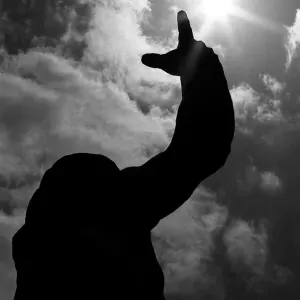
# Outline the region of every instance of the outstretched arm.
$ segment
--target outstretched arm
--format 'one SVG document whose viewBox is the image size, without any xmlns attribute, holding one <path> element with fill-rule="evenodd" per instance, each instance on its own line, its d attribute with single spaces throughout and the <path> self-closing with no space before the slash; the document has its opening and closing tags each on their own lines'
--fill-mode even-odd
<svg viewBox="0 0 300 300">
<path fill-rule="evenodd" d="M 201 42 L 197 42 L 189 51 L 189 57 L 192 61 L 191 65 L 187 60 L 185 72 L 180 73 L 182 88 L 182 101 L 178 110 L 175 131 L 171 143 L 167 149 L 149 160 L 140 167 L 130 167 L 122 170 L 121 175 L 129 188 L 128 195 L 135 203 L 144 202 L 144 211 L 140 212 L 140 204 L 138 212 L 146 217 L 155 226 L 157 222 L 178 208 L 189 198 L 200 183 L 207 177 L 211 175 L 224 165 L 231 149 L 231 144 L 234 134 L 235 123 L 233 105 L 222 66 L 215 54 Z M 171 74 L 178 75 L 177 71 L 168 69 L 168 65 L 164 69 Z M 132 192 L 132 183 L 136 187 Z M 171 67 L 175 65 L 173 60 Z"/>
</svg>

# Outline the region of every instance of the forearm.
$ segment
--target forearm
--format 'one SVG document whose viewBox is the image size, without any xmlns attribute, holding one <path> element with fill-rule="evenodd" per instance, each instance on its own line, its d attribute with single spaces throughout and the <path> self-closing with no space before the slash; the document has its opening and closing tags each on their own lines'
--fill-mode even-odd
<svg viewBox="0 0 300 300">
<path fill-rule="evenodd" d="M 156 222 L 174 211 L 184 203 L 189 198 L 200 183 L 206 178 L 211 175 L 224 165 L 229 154 L 234 132 L 234 115 L 232 102 L 224 74 L 213 74 L 209 77 L 204 78 L 196 74 L 183 90 L 183 99 L 178 110 L 175 131 L 171 142 L 166 150 L 155 156 L 139 167 L 130 167 L 121 171 L 121 181 L 124 185 L 124 189 L 132 199 L 133 207 L 139 206 L 141 196 L 146 204 L 140 208 L 145 220 L 150 216 L 146 223 L 155 226 Z M 129 184 L 135 182 L 134 190 Z"/>
<path fill-rule="evenodd" d="M 199 176 L 192 175 L 192 166 L 186 165 L 179 163 L 168 147 L 166 150 L 149 159 L 147 162 L 140 166 L 128 167 L 120 171 L 120 181 L 122 184 L 122 192 L 125 199 L 130 199 L 129 201 L 133 211 L 138 210 L 137 214 L 142 216 L 141 224 L 146 223 L 149 228 L 155 227 L 159 220 L 170 214 L 180 207 L 192 194 L 199 183 Z M 201 175 L 201 170 L 197 173 Z"/>
<path fill-rule="evenodd" d="M 232 100 L 229 92 L 227 82 L 221 64 L 214 71 L 210 70 L 204 73 L 202 69 L 200 74 L 196 74 L 191 81 L 182 85 L 183 98 L 178 111 L 175 130 L 172 141 L 169 147 L 172 154 L 183 166 L 187 163 L 193 163 L 193 168 L 199 170 L 199 176 L 202 177 L 201 170 L 207 162 L 211 165 L 206 172 L 214 172 L 219 168 L 222 161 L 226 160 L 230 150 L 235 128 L 234 112 Z M 205 77 L 201 74 L 205 73 Z"/>
</svg>

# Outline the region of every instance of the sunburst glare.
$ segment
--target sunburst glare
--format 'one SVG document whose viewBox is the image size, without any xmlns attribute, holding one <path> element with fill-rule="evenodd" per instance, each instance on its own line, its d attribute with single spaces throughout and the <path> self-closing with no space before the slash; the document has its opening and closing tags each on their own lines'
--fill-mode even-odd
<svg viewBox="0 0 300 300">
<path fill-rule="evenodd" d="M 233 3 L 233 0 L 203 0 L 202 3 L 201 8 L 202 12 L 208 20 L 213 21 L 218 21 L 226 19 L 234 10 L 235 7 Z"/>
<path fill-rule="evenodd" d="M 269 30 L 276 34 L 282 34 L 284 30 L 283 26 L 275 22 L 259 16 L 254 15 L 250 13 L 239 7 L 237 2 L 242 0 L 202 0 L 199 5 L 194 12 L 193 15 L 199 15 L 203 18 L 203 22 L 200 33 L 199 31 L 200 38 L 205 38 L 214 27 L 214 24 L 217 23 L 221 24 L 223 29 L 224 34 L 231 35 L 233 32 L 230 26 L 230 17 L 236 17 L 242 19 L 242 20 L 264 28 L 265 30 Z M 229 36 L 229 38 L 232 42 L 233 37 Z"/>
</svg>

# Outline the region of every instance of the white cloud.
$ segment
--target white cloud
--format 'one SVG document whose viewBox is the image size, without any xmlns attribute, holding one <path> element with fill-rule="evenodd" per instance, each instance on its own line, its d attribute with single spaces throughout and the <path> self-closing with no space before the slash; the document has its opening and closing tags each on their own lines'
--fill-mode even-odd
<svg viewBox="0 0 300 300">
<path fill-rule="evenodd" d="M 162 71 L 149 68 L 143 65 L 140 60 L 142 54 L 149 52 L 163 53 L 167 51 L 161 44 L 142 34 L 140 25 L 143 20 L 143 13 L 149 9 L 149 1 L 95 1 L 94 26 L 88 33 L 88 47 L 81 63 L 65 58 L 50 49 L 44 48 L 37 48 L 15 56 L 8 56 L 2 48 L 1 55 L 3 59 L 1 63 L 0 86 L 1 90 L 0 101 L 1 128 L 0 135 L 0 159 L 1 173 L 5 180 L 7 186 L 18 178 L 27 178 L 29 174 L 42 174 L 58 158 L 71 152 L 87 152 L 104 154 L 114 160 L 120 168 L 130 165 L 139 165 L 147 161 L 149 157 L 161 151 L 168 146 L 175 126 L 175 114 L 164 109 L 179 102 L 178 91 L 180 82 L 179 78 L 171 76 Z M 30 186 L 30 192 L 20 193 L 16 190 L 9 194 L 22 206 L 28 201 L 32 191 Z M 147 114 L 141 112 L 138 106 L 143 103 L 149 106 Z"/>
<path fill-rule="evenodd" d="M 2 89 L 2 104 L 10 103 L 4 111 L 7 118 L 1 121 L 10 129 L 10 136 L 20 138 L 19 134 L 24 132 L 21 139 L 17 140 L 19 146 L 26 145 L 24 138 L 39 131 L 41 135 L 35 135 L 35 139 L 27 140 L 26 152 L 35 143 L 43 142 L 58 156 L 72 149 L 54 149 L 64 136 L 69 143 L 72 139 L 73 151 L 80 150 L 89 139 L 89 144 L 85 145 L 86 151 L 92 150 L 97 143 L 100 152 L 105 151 L 119 155 L 119 163 L 126 161 L 130 162 L 134 156 L 144 159 L 141 151 L 143 147 L 157 147 L 162 149 L 167 146 L 169 140 L 159 119 L 144 115 L 139 111 L 134 102 L 129 100 L 128 96 L 122 87 L 112 82 L 103 83 L 97 78 L 87 78 L 80 68 L 73 67 L 65 60 L 54 55 L 35 52 L 31 52 L 21 55 L 18 64 L 21 73 L 32 76 L 39 84 L 19 77 L 3 75 L 1 79 Z M 19 118 L 11 125 L 12 119 L 7 117 L 9 112 L 15 112 L 19 109 Z M 133 155 L 130 160 L 125 159 L 126 153 Z M 51 144 L 47 142 L 51 140 Z"/>
<path fill-rule="evenodd" d="M 174 295 L 179 295 L 186 298 L 200 297 L 209 294 L 215 299 L 219 299 L 218 297 L 223 294 L 223 286 L 222 279 L 219 272 L 219 267 L 211 263 L 212 259 L 211 254 L 214 247 L 214 241 L 215 235 L 227 218 L 227 212 L 226 208 L 218 205 L 214 202 L 215 196 L 198 187 L 193 194 L 191 198 L 187 201 L 177 210 L 161 221 L 152 231 L 154 236 L 153 241 L 158 259 L 163 266 L 165 278 L 165 295 L 170 298 Z"/>
<path fill-rule="evenodd" d="M 149 2 L 145 0 L 119 1 L 94 1 L 100 4 L 94 12 L 94 27 L 88 34 L 88 46 L 82 61 L 76 62 L 57 55 L 36 50 L 17 56 L 7 66 L 8 57 L 2 66 L 6 71 L 0 75 L 0 115 L 3 111 L 4 118 L 0 118 L 3 129 L 0 138 L 0 169 L 6 177 L 23 176 L 29 172 L 37 172 L 47 169 L 55 159 L 67 153 L 76 152 L 102 153 L 113 159 L 120 168 L 130 165 L 139 165 L 168 145 L 175 125 L 175 115 L 164 109 L 166 102 L 170 106 L 179 102 L 178 90 L 179 80 L 161 71 L 148 68 L 141 64 L 140 57 L 143 53 L 152 52 L 164 53 L 168 49 L 162 44 L 142 35 L 140 23 L 143 19 L 143 11 L 148 9 Z M 215 235 L 227 219 L 227 209 L 215 204 L 215 197 L 199 194 L 199 188 L 192 197 L 183 206 L 161 222 L 152 232 L 172 245 L 163 253 L 162 262 L 167 278 L 167 292 L 172 293 L 179 293 L 198 298 L 209 291 L 215 299 L 222 299 L 224 290 L 219 266 L 214 265 L 212 256 Z M 245 174 L 245 183 L 252 187 L 261 185 L 270 190 L 278 186 L 279 174 L 257 171 L 264 170 L 257 162 L 257 169 L 246 168 L 249 157 L 253 155 L 257 161 L 263 154 L 254 147 L 261 141 L 247 139 L 241 133 L 235 140 L 238 146 L 234 145 L 232 157 L 237 160 L 226 164 L 230 171 L 216 185 L 218 190 L 222 188 L 227 199 L 237 197 L 242 207 L 249 207 L 257 199 L 243 198 L 235 190 L 237 179 Z M 244 255 L 244 261 L 258 273 L 262 273 L 265 255 L 258 251 L 264 247 L 265 231 L 261 230 L 257 235 L 248 223 L 241 221 L 228 231 L 226 237 L 232 261 L 240 255 Z M 259 111 L 261 116 L 266 116 L 263 105 L 269 113 L 271 104 L 277 109 L 280 105 L 274 100 L 264 105 L 265 99 L 248 84 L 244 83 L 230 90 L 234 103 L 237 120 L 245 122 L 251 129 L 259 124 L 258 119 L 250 121 Z M 0 223 L 16 228 L 24 219 L 24 208 L 19 208 L 14 210 L 13 218 L 0 214 Z M 27 187 L 15 189 L 11 194 L 15 201 L 23 204 L 33 190 Z M 272 92 L 281 90 L 279 83 L 269 75 L 264 76 L 267 85 Z M 188 13 L 192 11 L 197 0 L 177 3 L 182 8 L 189 5 Z M 149 114 L 142 113 L 139 107 L 143 104 L 149 105 Z M 170 46 L 176 41 L 177 33 L 175 29 L 169 41 Z M 197 31 L 197 23 L 193 24 Z"/>
<path fill-rule="evenodd" d="M 285 120 L 281 110 L 281 105 L 282 103 L 280 97 L 281 93 L 285 87 L 285 84 L 279 82 L 270 75 L 262 75 L 260 76 L 266 87 L 273 93 L 272 97 L 262 93 L 259 93 L 252 88 L 248 83 L 242 83 L 237 86 L 233 86 L 230 91 L 234 106 L 236 120 L 238 123 L 238 129 L 244 131 L 244 133 L 249 132 L 258 125 L 257 121 L 267 124 L 284 122 Z"/>
<path fill-rule="evenodd" d="M 81 152 L 102 153 L 113 159 L 120 168 L 130 165 L 138 165 L 146 161 L 151 156 L 163 150 L 169 143 L 175 123 L 175 116 L 162 110 L 164 109 L 155 106 L 156 95 L 162 99 L 167 96 L 156 87 L 157 83 L 168 85 L 176 79 L 162 71 L 147 68 L 140 63 L 141 54 L 157 50 L 162 52 L 163 48 L 156 44 L 150 44 L 140 32 L 138 15 L 145 7 L 145 3 L 138 9 L 133 2 L 134 9 L 130 10 L 123 1 L 121 10 L 114 10 L 111 6 L 101 9 L 97 7 L 94 18 L 107 21 L 97 25 L 90 33 L 91 37 L 97 38 L 99 43 L 95 50 L 92 43 L 82 63 L 78 63 L 41 49 L 31 50 L 25 54 L 10 57 L 3 52 L 0 78 L 1 98 L 1 140 L 0 157 L 1 173 L 6 179 L 7 185 L 18 177 L 23 178 L 29 173 L 42 173 L 59 157 L 72 152 Z M 148 90 L 148 98 L 153 99 L 153 103 L 149 102 L 152 107 L 147 116 L 141 112 L 135 102 L 130 99 L 126 87 L 138 88 L 140 79 L 150 82 L 154 88 Z M 19 193 L 15 189 L 11 196 L 23 206 L 29 199 L 32 193 Z M 90 59 L 94 49 L 99 56 L 95 59 Z M 96 62 L 107 67 L 101 68 L 91 63 Z M 167 98 L 173 97 L 171 91 Z"/>
<path fill-rule="evenodd" d="M 241 190 L 249 192 L 254 189 L 258 187 L 260 187 L 263 191 L 268 192 L 275 192 L 279 190 L 282 186 L 282 183 L 278 177 L 274 172 L 268 171 L 260 171 L 256 166 L 252 165 L 249 166 L 245 168 L 245 173 L 244 177 L 237 180 L 238 185 Z"/>
<path fill-rule="evenodd" d="M 267 89 L 273 93 L 274 97 L 279 97 L 281 93 L 285 88 L 286 84 L 284 83 L 279 82 L 277 79 L 269 74 L 263 74 L 265 75 L 260 74 L 260 77 Z"/>
<path fill-rule="evenodd" d="M 261 175 L 261 186 L 264 190 L 272 192 L 272 191 L 276 191 L 281 188 L 282 185 L 280 179 L 272 172 L 263 172 Z"/>
<path fill-rule="evenodd" d="M 233 263 L 232 267 L 236 273 L 243 272 L 243 263 L 250 268 L 258 275 L 263 275 L 265 272 L 265 267 L 267 259 L 267 229 L 262 221 L 260 224 L 260 228 L 256 229 L 252 226 L 246 222 L 241 220 L 236 220 L 225 233 L 224 238 L 228 248 L 228 254 Z"/>
<path fill-rule="evenodd" d="M 250 85 L 246 83 L 242 83 L 242 84 L 233 87 L 230 91 L 234 106 L 235 110 L 235 115 L 237 119 L 245 121 L 249 115 L 250 114 L 251 115 L 255 113 L 261 97 Z"/>
<path fill-rule="evenodd" d="M 175 116 L 163 108 L 179 103 L 179 97 L 175 98 L 173 88 L 178 94 L 179 78 L 171 76 L 162 71 L 149 68 L 143 65 L 140 60 L 142 54 L 149 52 L 165 53 L 167 48 L 143 35 L 140 25 L 143 20 L 144 12 L 150 10 L 150 2 L 133 0 L 121 1 L 92 1 L 96 4 L 93 16 L 94 27 L 88 33 L 88 47 L 81 62 L 76 62 L 71 59 L 66 59 L 46 48 L 38 48 L 16 56 L 9 56 L 2 50 L 0 85 L 1 90 L 0 101 L 1 128 L 0 135 L 0 159 L 1 173 L 8 183 L 18 177 L 25 177 L 29 173 L 43 173 L 58 158 L 70 152 L 88 152 L 105 154 L 114 160 L 120 168 L 130 165 L 138 165 L 146 161 L 151 156 L 163 150 L 169 144 L 175 124 Z M 149 113 L 145 114 L 140 111 L 139 102 L 149 106 Z M 147 83 L 149 87 L 147 91 L 143 83 Z"/>
<path fill-rule="evenodd" d="M 179 87 L 180 80 L 159 70 L 150 69 L 143 65 L 140 60 L 142 54 L 149 52 L 163 53 L 168 51 L 157 42 L 153 42 L 141 34 L 140 23 L 143 18 L 143 10 L 147 8 L 149 1 L 105 1 L 106 5 L 103 7 L 104 0 L 94 10 L 94 27 L 88 34 L 88 47 L 82 61 L 75 61 L 63 57 L 48 49 L 34 49 L 14 57 L 3 55 L 4 59 L 1 64 L 0 85 L 0 121 L 1 125 L 0 138 L 0 171 L 8 183 L 25 178 L 27 174 L 43 173 L 58 158 L 68 153 L 79 152 L 101 153 L 113 159 L 121 169 L 130 165 L 139 165 L 168 146 L 175 123 L 175 116 L 158 105 L 160 101 L 170 101 L 173 96 L 172 85 Z M 7 191 L 16 207 L 11 216 L 0 214 L 0 224 L 7 227 L 6 232 L 17 229 L 24 223 L 25 211 L 24 207 L 27 203 L 38 183 L 30 184 Z M 142 113 L 138 105 L 138 96 L 134 101 L 128 91 L 130 87 L 141 99 L 144 93 L 139 89 L 143 82 L 149 83 L 153 88 L 148 89 L 146 102 L 149 107 L 149 114 Z M 169 91 L 165 92 L 164 84 Z"/>
<path fill-rule="evenodd" d="M 286 65 L 285 65 L 287 69 L 289 68 L 293 59 L 297 56 L 299 52 L 300 42 L 300 9 L 298 9 L 296 13 L 296 15 L 294 23 L 291 27 L 286 27 L 287 31 L 287 40 L 285 45 L 287 52 L 287 58 Z"/>
<path fill-rule="evenodd" d="M 99 71 L 105 68 L 109 76 L 116 76 L 118 81 L 121 79 L 128 81 L 132 80 L 136 82 L 143 79 L 153 82 L 158 82 L 179 84 L 179 78 L 170 75 L 160 70 L 148 68 L 140 63 L 140 59 L 142 54 L 154 52 L 155 53 L 165 53 L 169 50 L 158 42 L 154 42 L 150 37 L 143 36 L 140 25 L 141 19 L 138 13 L 132 10 L 130 6 L 124 6 L 119 11 L 110 6 L 103 7 L 97 6 L 94 12 L 93 28 L 88 35 L 88 42 L 89 46 L 86 55 L 86 59 L 92 67 L 96 69 L 99 64 Z M 109 60 L 109 64 L 105 65 Z"/>
</svg>

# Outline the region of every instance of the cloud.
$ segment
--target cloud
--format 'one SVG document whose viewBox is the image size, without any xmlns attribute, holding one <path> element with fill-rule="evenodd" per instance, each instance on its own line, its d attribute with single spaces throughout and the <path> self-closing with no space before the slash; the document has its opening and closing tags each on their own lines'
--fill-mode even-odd
<svg viewBox="0 0 300 300">
<path fill-rule="evenodd" d="M 47 42 L 48 35 L 47 28 L 37 28 L 41 20 L 33 18 L 33 12 L 39 8 L 43 12 L 48 10 L 45 3 L 30 6 L 28 2 L 18 3 L 24 8 L 14 14 L 9 2 L 4 2 L 1 10 L 7 13 L 1 16 L 8 22 L 22 22 L 28 20 L 29 30 L 33 36 L 40 29 L 39 45 L 30 44 L 26 49 L 16 44 L 17 49 L 25 52 L 12 55 L 1 49 L 0 79 L 1 95 L 1 119 L 0 123 L 1 145 L 0 153 L 2 197 L 2 209 L 11 215 L 15 209 L 26 207 L 44 172 L 58 158 L 71 152 L 81 152 L 102 153 L 115 160 L 120 168 L 143 163 L 150 157 L 168 147 L 175 123 L 174 105 L 179 102 L 179 78 L 175 78 L 161 71 L 148 68 L 141 64 L 140 57 L 145 52 L 167 52 L 164 46 L 148 37 L 144 36 L 140 26 L 144 20 L 144 12 L 150 9 L 148 1 L 117 1 L 113 2 L 99 1 L 66 1 L 62 7 L 56 1 L 52 1 L 49 9 L 56 9 L 56 15 L 51 15 L 49 22 L 60 22 L 61 30 L 51 32 L 56 40 L 55 47 Z M 83 37 L 86 45 L 80 57 L 66 52 L 66 43 L 72 36 Z M 66 13 L 67 17 L 62 21 L 60 17 Z M 176 93 L 177 100 L 172 100 Z"/>
<path fill-rule="evenodd" d="M 226 296 L 230 297 L 234 296 L 244 297 L 246 292 L 255 295 L 268 293 L 267 287 L 275 291 L 279 284 L 285 285 L 291 278 L 291 272 L 283 267 L 270 263 L 268 243 L 268 224 L 267 220 L 261 220 L 258 226 L 238 218 L 232 218 L 230 211 L 224 206 L 217 204 L 217 195 L 207 192 L 203 187 L 199 187 L 190 199 L 186 202 L 176 211 L 160 222 L 156 228 L 152 231 L 153 235 L 152 239 L 157 257 L 164 271 L 165 281 L 165 296 L 169 299 L 196 299 L 200 297 L 204 299 L 222 299 Z"/>
<path fill-rule="evenodd" d="M 260 77 L 265 85 L 266 88 L 273 93 L 274 97 L 279 97 L 281 93 L 285 88 L 285 83 L 283 83 L 279 82 L 276 78 L 272 77 L 270 74 L 266 74 L 262 75 L 261 73 Z"/>
<path fill-rule="evenodd" d="M 14 218 L 8 217 L 7 215 L 0 212 L 0 295 L 1 299 L 6 300 L 12 299 L 14 295 L 16 287 L 16 273 L 13 259 L 12 258 L 12 249 L 11 240 L 13 235 L 24 222 L 24 209 L 21 211 L 15 212 Z"/>
<path fill-rule="evenodd" d="M 11 232 L 7 239 L 11 238 L 13 229 L 18 229 L 23 224 L 28 201 L 38 186 L 45 171 L 61 156 L 75 152 L 101 153 L 113 159 L 121 169 L 129 165 L 140 165 L 168 146 L 175 123 L 175 116 L 171 99 L 176 92 L 178 97 L 179 78 L 175 78 L 161 71 L 148 68 L 142 65 L 140 61 L 141 55 L 148 52 L 166 52 L 167 50 L 160 42 L 145 37 L 140 27 L 143 21 L 143 12 L 147 7 L 148 1 L 90 1 L 85 5 L 76 1 L 67 1 L 66 11 L 62 7 L 56 13 L 44 16 L 43 12 L 47 11 L 46 2 L 35 1 L 36 7 L 27 6 L 26 17 L 10 10 L 9 19 L 1 19 L 12 28 L 16 29 L 14 39 L 5 40 L 5 48 L 1 49 L 0 78 L 0 120 L 0 186 L 0 229 L 5 228 L 5 233 Z M 15 279 L 5 280 L 9 274 L 16 275 L 14 268 L 4 266 L 3 271 L 0 266 L 0 276 L 7 289 L 0 287 L 0 295 L 8 298 L 8 287 Z M 20 39 L 23 33 L 20 22 L 27 21 L 29 36 L 24 40 Z M 47 22 L 40 24 L 41 19 L 31 19 L 37 9 L 41 11 L 40 18 L 45 17 Z M 11 7 L 7 1 L 2 8 L 8 11 Z M 52 1 L 50 9 L 54 9 L 56 1 Z M 168 103 L 160 106 L 160 99 Z M 30 4 L 24 1 L 17 6 Z M 32 35 L 37 35 L 37 39 L 32 39 Z M 46 31 L 51 27 L 54 31 Z"/>
<path fill-rule="evenodd" d="M 300 38 L 300 9 L 296 10 L 296 15 L 294 23 L 291 27 L 287 27 L 287 40 L 285 46 L 285 47 L 287 51 L 287 60 L 285 66 L 287 70 L 290 66 L 293 59 L 297 57 L 299 52 Z"/>
<path fill-rule="evenodd" d="M 247 118 L 249 114 L 253 115 L 258 105 L 261 98 L 260 96 L 249 84 L 245 83 L 242 83 L 238 86 L 233 86 L 230 92 L 233 101 L 235 112 L 236 118 L 242 120 L 246 121 Z"/>
<path fill-rule="evenodd" d="M 73 1 L 68 0 L 62 1 L 57 0 L 51 1 L 11 1 L 3 0 L 1 8 L 1 34 L 5 49 L 11 54 L 15 54 L 21 51 L 26 51 L 36 45 L 41 44 L 54 47 L 60 44 L 61 50 L 66 54 L 71 54 L 79 59 L 85 46 L 84 35 L 89 28 L 89 23 L 92 17 L 92 1 L 84 0 Z"/>
<path fill-rule="evenodd" d="M 157 227 L 153 229 L 152 239 L 157 258 L 163 268 L 165 279 L 165 296 L 169 299 L 194 299 L 201 297 L 212 297 L 212 299 L 222 299 L 224 292 L 220 270 L 220 266 L 215 265 L 212 254 L 214 247 L 214 236 L 216 232 L 225 222 L 227 215 L 226 208 L 218 205 L 213 201 L 213 197 L 201 187 L 194 192 L 193 196 L 178 209 L 159 223 Z"/>
<path fill-rule="evenodd" d="M 174 26 L 165 30 L 169 35 L 160 39 L 146 34 L 145 23 L 152 25 L 156 20 L 149 17 L 154 9 L 147 0 L 117 1 L 65 1 L 68 9 L 60 8 L 54 12 L 56 0 L 51 2 L 52 13 L 40 29 L 35 28 L 41 20 L 30 21 L 30 10 L 35 11 L 37 7 L 30 8 L 27 15 L 30 38 L 22 44 L 18 44 L 18 38 L 23 34 L 16 34 L 17 40 L 6 47 L 11 54 L 1 51 L 0 98 L 0 208 L 2 212 L 0 220 L 8 239 L 12 231 L 21 226 L 28 201 L 38 185 L 43 174 L 57 158 L 69 153 L 78 152 L 102 153 L 113 159 L 120 168 L 132 165 L 139 165 L 167 147 L 171 139 L 175 124 L 176 110 L 181 97 L 179 79 L 160 71 L 144 67 L 140 61 L 141 55 L 148 52 L 164 53 L 175 44 L 177 38 L 175 14 L 170 16 Z M 297 184 L 298 172 L 299 118 L 292 118 L 283 108 L 285 83 L 281 83 L 269 73 L 260 77 L 267 90 L 263 93 L 255 90 L 250 84 L 243 83 L 233 86 L 230 91 L 234 102 L 237 129 L 231 155 L 224 168 L 206 180 L 183 206 L 161 222 L 153 231 L 153 244 L 166 278 L 166 293 L 169 298 L 198 299 L 223 299 L 226 294 L 230 296 L 240 288 L 258 294 L 260 286 L 270 284 L 274 291 L 280 283 L 287 288 L 291 287 L 290 280 L 298 271 L 297 262 L 299 262 L 297 233 L 294 229 L 298 227 Z M 166 8 L 175 5 L 192 10 L 197 1 L 170 1 Z M 8 22 L 20 30 L 20 16 L 17 12 Z M 42 6 L 42 12 L 48 9 L 43 2 L 35 1 L 36 5 Z M 37 32 L 39 37 L 31 43 L 31 36 Z M 192 22 L 196 31 L 199 25 L 194 18 Z M 15 54 L 16 50 L 23 49 L 24 53 Z M 290 254 L 288 259 L 285 254 L 288 249 Z M 51 25 L 55 29 L 48 34 Z"/>
<path fill-rule="evenodd" d="M 24 155 L 41 143 L 45 146 L 52 148 L 49 143 L 50 139 L 52 145 L 57 144 L 63 135 L 66 139 L 74 139 L 73 144 L 75 151 L 76 145 L 81 143 L 77 139 L 90 139 L 90 144 L 97 140 L 100 151 L 101 146 L 111 152 L 125 150 L 126 144 L 134 151 L 133 147 L 139 146 L 135 151 L 142 151 L 143 145 L 156 143 L 158 148 L 165 148 L 169 140 L 158 118 L 144 115 L 138 110 L 134 102 L 129 100 L 128 95 L 119 86 L 112 82 L 103 83 L 94 79 L 88 79 L 80 69 L 72 67 L 67 61 L 54 55 L 33 51 L 19 56 L 18 69 L 21 74 L 34 78 L 34 80 L 5 74 L 1 76 L 2 96 L 2 129 L 5 133 L 8 149 L 15 148 Z M 120 133 L 128 132 L 127 137 Z M 140 147 L 134 140 L 139 141 Z M 103 137 L 108 133 L 107 138 Z M 173 122 L 171 117 L 169 122 Z"/>
<path fill-rule="evenodd" d="M 160 53 L 164 53 L 169 50 L 161 43 L 143 35 L 141 28 L 143 18 L 142 17 L 144 10 L 137 11 L 132 9 L 131 6 L 122 6 L 121 10 L 116 10 L 110 6 L 104 6 L 99 5 L 94 9 L 93 29 L 90 30 L 87 36 L 88 48 L 86 54 L 87 63 L 94 69 L 101 71 L 107 78 L 107 76 L 119 82 L 124 79 L 126 85 L 130 85 L 145 80 L 150 81 L 152 84 L 157 82 L 166 84 L 168 83 L 179 84 L 179 78 L 171 76 L 160 70 L 147 68 L 139 62 L 142 54 L 151 52 Z M 122 26 L 117 25 L 122 23 Z"/>
<path fill-rule="evenodd" d="M 275 295 L 271 297 L 277 300 L 275 291 L 281 286 L 285 293 L 296 288 L 293 282 L 293 278 L 298 278 L 298 263 L 300 259 L 299 252 L 298 231 L 299 225 L 298 216 L 300 208 L 298 204 L 299 192 L 295 178 L 299 178 L 299 118 L 297 114 L 298 110 L 291 111 L 285 108 L 287 98 L 283 91 L 285 85 L 278 82 L 273 76 L 267 74 L 259 76 L 267 88 L 267 93 L 256 92 L 251 86 L 244 83 L 231 89 L 231 94 L 234 102 L 236 114 L 236 132 L 231 154 L 225 166 L 215 174 L 203 181 L 203 185 L 216 195 L 216 202 L 225 206 L 228 210 L 228 217 L 224 227 L 223 240 L 216 249 L 222 249 L 224 242 L 229 252 L 234 249 L 228 257 L 231 266 L 226 273 L 226 257 L 223 253 L 224 277 L 232 276 L 229 270 L 238 262 L 237 276 L 247 276 L 243 279 L 244 291 L 254 289 L 253 293 L 258 293 L 258 285 L 262 289 L 269 285 L 269 289 Z M 237 277 L 231 290 L 229 282 L 227 289 L 233 295 L 242 284 Z M 255 246 L 249 246 L 249 242 L 256 244 L 253 239 L 256 234 L 264 238 Z M 286 277 L 281 281 L 280 272 L 284 273 Z M 256 256 L 257 261 L 252 263 L 251 259 Z M 228 240 L 228 233 L 232 238 Z M 264 250 L 259 252 L 260 246 Z M 250 271 L 251 276 L 246 275 Z M 243 293 L 238 297 L 244 297 Z M 286 254 L 289 250 L 288 258 Z"/>
<path fill-rule="evenodd" d="M 233 101 L 235 112 L 235 116 L 240 130 L 250 133 L 254 130 L 260 130 L 260 128 L 264 128 L 264 130 L 272 124 L 280 124 L 286 120 L 282 110 L 286 108 L 286 103 L 283 103 L 280 97 L 285 85 L 279 82 L 269 74 L 259 76 L 263 83 L 272 94 L 271 96 L 264 93 L 259 93 L 253 89 L 248 83 L 242 83 L 237 86 L 234 86 L 229 90 Z"/>
<path fill-rule="evenodd" d="M 282 185 L 280 180 L 274 173 L 270 172 L 265 172 L 261 174 L 261 184 L 262 188 L 271 192 L 276 191 L 281 188 Z"/>
</svg>

